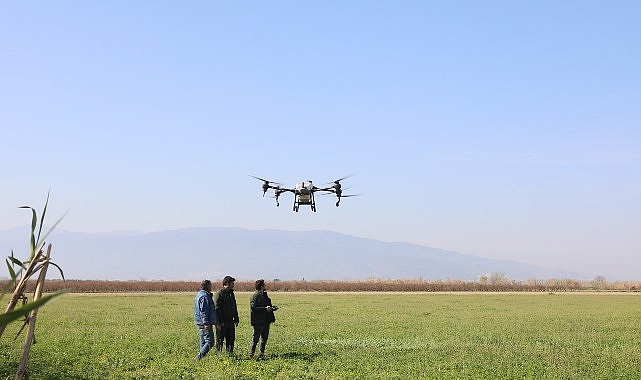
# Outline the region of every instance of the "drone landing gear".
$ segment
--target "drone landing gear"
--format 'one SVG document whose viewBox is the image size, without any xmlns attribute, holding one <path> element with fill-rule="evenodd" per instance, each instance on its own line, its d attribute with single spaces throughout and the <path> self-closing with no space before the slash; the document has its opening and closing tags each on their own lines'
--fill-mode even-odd
<svg viewBox="0 0 641 380">
<path fill-rule="evenodd" d="M 294 207 L 293 205 L 293 210 L 294 212 L 298 212 L 300 207 L 300 203 L 299 202 L 295 202 Z M 315 202 L 313 203 L 309 203 L 310 207 L 310 209 L 314 212 L 316 212 L 316 209 Z"/>
</svg>

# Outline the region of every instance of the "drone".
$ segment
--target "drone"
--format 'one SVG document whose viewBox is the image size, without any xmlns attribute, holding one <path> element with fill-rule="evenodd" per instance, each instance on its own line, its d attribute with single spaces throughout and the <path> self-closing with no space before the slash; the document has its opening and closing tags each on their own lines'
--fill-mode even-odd
<svg viewBox="0 0 641 380">
<path fill-rule="evenodd" d="M 337 196 L 336 208 L 340 205 L 341 198 L 357 196 L 359 194 L 343 194 L 342 186 L 340 182 L 351 176 L 344 177 L 327 184 L 322 187 L 318 187 L 314 185 L 312 179 L 298 183 L 292 188 L 284 187 L 279 183 L 250 175 L 250 176 L 264 182 L 262 183 L 263 197 L 270 189 L 274 191 L 274 197 L 276 200 L 276 206 L 279 207 L 279 197 L 284 193 L 289 192 L 294 194 L 293 211 L 298 212 L 300 205 L 309 205 L 312 211 L 316 213 L 315 193 L 319 192 L 324 195 L 330 194 Z"/>
</svg>

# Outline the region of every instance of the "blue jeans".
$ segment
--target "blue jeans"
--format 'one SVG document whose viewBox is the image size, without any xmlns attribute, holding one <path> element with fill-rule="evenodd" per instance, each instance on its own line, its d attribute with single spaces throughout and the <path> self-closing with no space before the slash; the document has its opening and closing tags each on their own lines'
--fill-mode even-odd
<svg viewBox="0 0 641 380">
<path fill-rule="evenodd" d="M 200 339 L 200 350 L 198 356 L 200 358 L 204 357 L 211 349 L 214 345 L 214 330 L 213 332 L 214 327 L 212 326 L 208 329 L 206 329 L 202 326 L 197 326 L 199 331 Z"/>
</svg>

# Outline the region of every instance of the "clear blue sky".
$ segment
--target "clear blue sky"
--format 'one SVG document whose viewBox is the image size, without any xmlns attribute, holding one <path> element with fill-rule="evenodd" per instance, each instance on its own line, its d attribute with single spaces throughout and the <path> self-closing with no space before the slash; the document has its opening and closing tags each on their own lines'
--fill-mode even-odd
<svg viewBox="0 0 641 380">
<path fill-rule="evenodd" d="M 641 280 L 641 1 L 433 1 L 211 2 L 54 1 L 0 3 L 0 124 L 0 230 L 27 224 L 31 215 L 17 206 L 30 205 L 40 210 L 50 188 L 50 223 L 69 210 L 59 228 L 90 232 L 122 230 L 152 231 L 197 226 L 230 226 L 256 229 L 327 230 L 386 241 L 405 241 L 480 256 L 603 275 L 610 279 Z M 264 177 L 290 185 L 307 178 L 321 183 L 352 174 L 344 185 L 362 196 L 344 200 L 337 209 L 332 198 L 319 198 L 317 211 L 291 212 L 291 197 L 283 196 L 280 209 L 273 200 L 261 197 L 260 183 L 247 175 Z"/>
</svg>

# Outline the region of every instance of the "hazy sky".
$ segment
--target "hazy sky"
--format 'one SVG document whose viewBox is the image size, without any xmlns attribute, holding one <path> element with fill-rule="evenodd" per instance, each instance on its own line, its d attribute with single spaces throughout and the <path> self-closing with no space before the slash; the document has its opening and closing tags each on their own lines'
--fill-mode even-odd
<svg viewBox="0 0 641 380">
<path fill-rule="evenodd" d="M 50 188 L 49 222 L 69 212 L 58 228 L 89 232 L 124 230 L 152 231 L 197 226 L 230 226 L 254 229 L 327 230 L 386 241 L 404 241 L 486 257 L 605 275 L 607 279 L 641 279 L 641 1 L 439 1 L 205 2 L 59 1 L 0 3 L 0 47 L 0 230 L 27 224 L 31 215 L 17 206 L 29 205 L 41 210 Z M 273 199 L 261 197 L 260 183 L 249 174 L 291 185 L 309 178 L 320 184 L 351 174 L 343 186 L 363 196 L 345 199 L 337 209 L 332 198 L 317 198 L 317 214 L 305 208 L 294 214 L 291 196 L 283 196 L 278 209 Z"/>
</svg>

